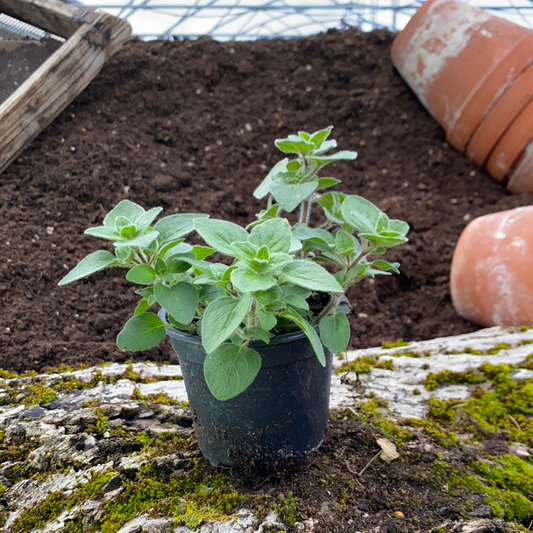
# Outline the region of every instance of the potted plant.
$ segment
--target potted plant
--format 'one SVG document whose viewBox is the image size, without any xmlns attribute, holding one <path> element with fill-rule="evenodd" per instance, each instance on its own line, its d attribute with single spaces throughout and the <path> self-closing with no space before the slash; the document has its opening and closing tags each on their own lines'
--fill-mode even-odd
<svg viewBox="0 0 533 533">
<path fill-rule="evenodd" d="M 114 253 L 102 249 L 87 256 L 58 283 L 63 285 L 112 266 L 127 267 L 126 279 L 141 286 L 136 292 L 142 299 L 116 339 L 122 350 L 140 351 L 155 347 L 168 334 L 180 361 L 201 450 L 213 464 L 268 463 L 304 454 L 321 445 L 327 423 L 332 353 L 344 352 L 350 339 L 346 290 L 365 277 L 398 272 L 398 264 L 370 257 L 383 255 L 388 248 L 407 241 L 408 224 L 391 218 L 360 196 L 323 191 L 341 182 L 333 177 L 318 177 L 318 173 L 331 162 L 356 159 L 357 153 L 349 151 L 330 153 L 336 146 L 330 127 L 311 134 L 302 132 L 274 142 L 288 157 L 277 163 L 253 194 L 257 198 L 267 198 L 266 207 L 247 228 L 203 214 L 174 214 L 154 222 L 162 208 L 145 209 L 129 200 L 122 201 L 104 218 L 103 226 L 90 228 L 85 233 L 114 242 Z M 312 208 L 319 207 L 324 219 L 315 227 L 310 226 Z M 188 244 L 184 237 L 195 231 L 207 246 Z M 298 221 L 292 225 L 282 215 L 299 209 Z M 225 263 L 205 260 L 215 252 L 227 258 Z M 161 308 L 158 314 L 150 311 L 155 305 Z"/>
</svg>

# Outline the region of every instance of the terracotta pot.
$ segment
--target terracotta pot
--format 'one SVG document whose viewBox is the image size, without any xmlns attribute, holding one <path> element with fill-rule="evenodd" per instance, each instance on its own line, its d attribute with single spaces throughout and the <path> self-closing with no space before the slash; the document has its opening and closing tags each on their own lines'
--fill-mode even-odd
<svg viewBox="0 0 533 533">
<path fill-rule="evenodd" d="M 461 109 L 457 111 L 455 122 L 450 127 L 446 140 L 457 150 L 463 150 L 471 138 L 482 119 L 492 110 L 493 106 L 499 103 L 501 97 L 508 96 L 506 92 L 520 75 L 533 64 L 533 33 L 524 37 L 507 56 L 502 59 L 485 78 L 477 90 L 473 91 L 465 101 Z"/>
<path fill-rule="evenodd" d="M 462 115 L 476 93 L 484 87 L 491 75 L 499 80 L 505 77 L 504 72 L 513 72 L 527 61 L 520 43 L 532 35 L 532 31 L 492 15 L 457 0 L 429 0 L 421 6 L 401 33 L 396 38 L 392 48 L 391 57 L 396 67 L 427 109 L 448 132 L 451 128 L 473 131 L 482 117 L 485 110 Z M 496 72 L 497 66 L 516 50 L 516 66 L 510 58 L 502 66 L 502 72 Z M 466 134 L 462 134 L 462 141 L 455 142 L 459 148 L 463 148 Z M 496 82 L 492 82 L 497 94 L 501 87 Z M 490 95 L 485 95 L 486 101 L 492 102 Z M 524 43 L 525 50 L 528 45 Z"/>
<path fill-rule="evenodd" d="M 522 73 L 501 97 L 481 122 L 469 142 L 466 151 L 467 155 L 482 167 L 485 163 L 491 152 L 513 123 L 524 110 L 526 106 L 533 98 L 533 64 Z M 500 181 L 506 176 L 499 174 L 495 178 Z M 533 136 L 533 123 L 530 130 Z M 530 52 L 533 62 L 533 53 Z"/>
<path fill-rule="evenodd" d="M 507 186 L 510 191 L 515 194 L 521 194 L 526 193 L 533 194 L 533 139 L 523 152 L 522 156 L 514 170 Z"/>
<path fill-rule="evenodd" d="M 531 140 L 533 136 L 533 101 L 531 98 L 528 103 L 503 135 L 492 152 L 486 164 L 487 171 L 498 181 L 502 181 L 508 176 L 509 172 L 525 148 Z"/>
<path fill-rule="evenodd" d="M 451 292 L 453 304 L 458 313 L 465 318 L 483 326 L 501 325 L 506 326 L 533 325 L 533 240 L 533 205 L 479 217 L 472 221 L 465 229 L 459 240 L 454 253 L 451 269 Z"/>
</svg>

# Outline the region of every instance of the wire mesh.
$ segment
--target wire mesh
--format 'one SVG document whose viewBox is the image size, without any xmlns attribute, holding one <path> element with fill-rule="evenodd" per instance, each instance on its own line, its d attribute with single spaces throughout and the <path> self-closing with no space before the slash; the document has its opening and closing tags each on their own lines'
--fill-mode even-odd
<svg viewBox="0 0 533 533">
<path fill-rule="evenodd" d="M 10 95 L 14 93 L 23 82 L 30 77 L 32 73 L 40 67 L 42 63 L 60 47 L 64 39 L 4 14 L 0 13 L 0 103 L 6 100 Z"/>
<path fill-rule="evenodd" d="M 172 36 L 193 37 L 209 35 L 218 40 L 251 40 L 263 37 L 289 37 L 306 36 L 333 28 L 341 29 L 349 26 L 368 31 L 378 28 L 385 28 L 395 31 L 401 30 L 422 2 L 421 0 L 360 0 L 356 2 L 342 0 L 145 0 L 93 0 L 81 0 L 83 5 L 97 7 L 128 20 L 132 26 L 134 35 L 144 38 L 168 38 Z M 522 25 L 533 27 L 533 0 L 470 0 L 470 4 L 485 8 Z"/>
</svg>

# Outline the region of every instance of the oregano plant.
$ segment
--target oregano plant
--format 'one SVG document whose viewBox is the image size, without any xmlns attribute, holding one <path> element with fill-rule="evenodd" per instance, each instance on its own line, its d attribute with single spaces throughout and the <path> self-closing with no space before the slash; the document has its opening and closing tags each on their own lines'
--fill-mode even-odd
<svg viewBox="0 0 533 533">
<path fill-rule="evenodd" d="M 330 138 L 332 126 L 311 134 L 302 132 L 274 142 L 287 157 L 275 165 L 254 192 L 255 198 L 266 199 L 266 206 L 246 228 L 228 221 L 214 219 L 205 214 L 176 214 L 157 219 L 162 208 L 146 209 L 128 200 L 123 200 L 104 217 L 102 226 L 87 229 L 84 233 L 113 242 L 114 253 L 102 249 L 88 255 L 58 283 L 64 285 L 110 267 L 127 268 L 126 278 L 138 286 L 139 303 L 117 338 L 118 348 L 130 351 L 142 351 L 157 346 L 165 337 L 165 328 L 170 326 L 199 337 L 207 355 L 203 373 L 209 388 L 217 400 L 228 400 L 240 394 L 253 382 L 261 366 L 261 357 L 254 347 L 259 342 L 268 344 L 274 336 L 300 329 L 308 338 L 320 363 L 325 366 L 324 346 L 335 354 L 344 351 L 349 343 L 350 329 L 347 315 L 350 309 L 345 294 L 348 288 L 366 277 L 398 273 L 399 263 L 391 263 L 380 258 L 389 248 L 407 241 L 408 223 L 391 219 L 377 207 L 360 196 L 325 190 L 341 183 L 337 178 L 318 176 L 328 164 L 343 160 L 354 160 L 358 155 L 351 151 L 332 152 L 337 144 Z M 202 238 L 205 246 L 189 244 L 185 239 L 193 231 Z M 322 213 L 322 222 L 314 228 L 309 224 L 314 208 Z M 292 226 L 284 215 L 297 210 L 299 220 Z M 216 252 L 228 258 L 227 264 L 208 260 Z M 326 296 L 317 312 L 311 304 L 321 294 Z M 163 321 L 156 313 L 159 306 L 166 310 L 167 321 Z"/>
</svg>

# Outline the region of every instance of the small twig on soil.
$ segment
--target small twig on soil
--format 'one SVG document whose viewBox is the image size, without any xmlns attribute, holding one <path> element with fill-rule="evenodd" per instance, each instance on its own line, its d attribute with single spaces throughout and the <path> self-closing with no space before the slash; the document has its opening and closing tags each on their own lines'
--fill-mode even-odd
<svg viewBox="0 0 533 533">
<path fill-rule="evenodd" d="M 347 407 L 348 410 L 352 412 L 355 416 L 360 417 L 360 415 L 351 407 Z"/>
<path fill-rule="evenodd" d="M 374 460 L 378 458 L 381 455 L 382 451 L 380 450 L 376 455 L 371 458 L 371 459 L 367 464 L 358 474 L 360 476 L 361 476 Z"/>
<path fill-rule="evenodd" d="M 508 414 L 507 415 L 510 420 L 515 426 L 519 431 L 523 431 L 522 430 L 519 424 L 515 418 L 512 415 Z"/>
</svg>

